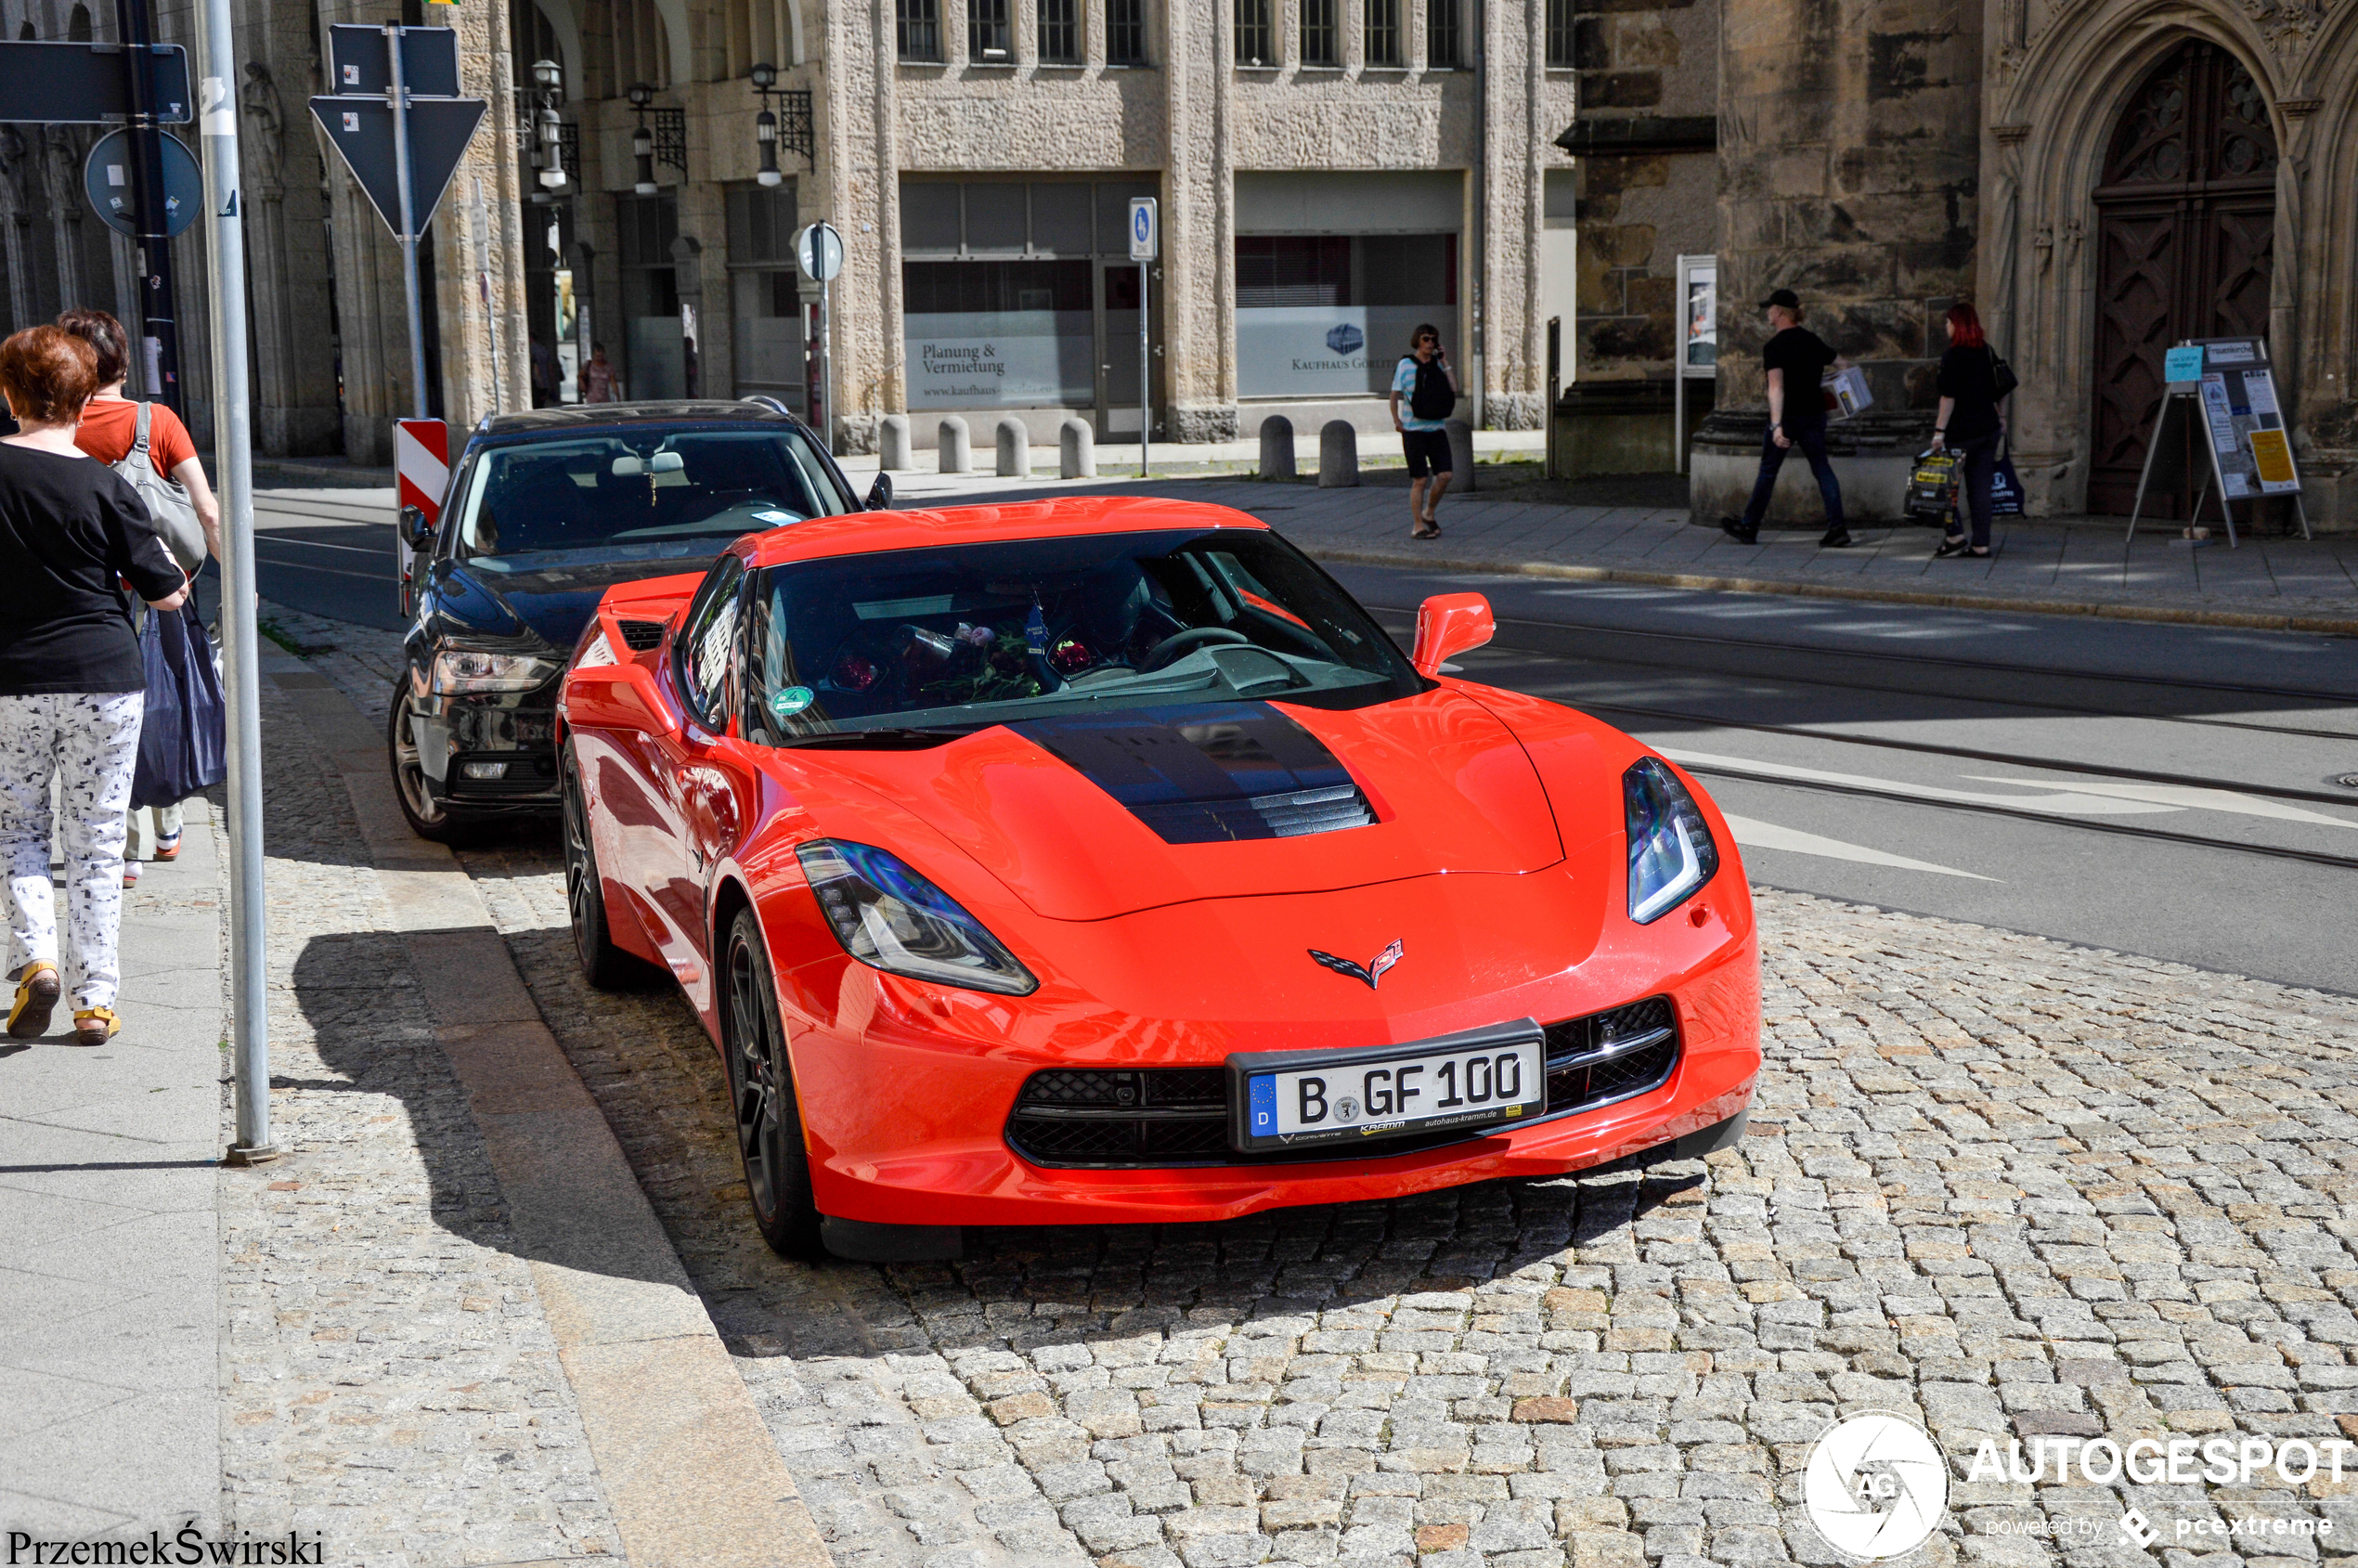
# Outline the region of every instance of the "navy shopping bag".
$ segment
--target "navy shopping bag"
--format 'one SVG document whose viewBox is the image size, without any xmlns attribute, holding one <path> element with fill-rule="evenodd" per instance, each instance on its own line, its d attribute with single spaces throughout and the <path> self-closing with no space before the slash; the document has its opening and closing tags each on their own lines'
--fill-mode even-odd
<svg viewBox="0 0 2358 1568">
<path fill-rule="evenodd" d="M 175 611 L 149 610 L 141 639 L 147 682 L 139 747 L 131 802 L 133 809 L 175 804 L 226 780 L 226 701 L 206 635 L 190 603 Z"/>
<path fill-rule="evenodd" d="M 2024 514 L 2024 495 L 2022 486 L 2007 447 L 2002 444 L 1994 467 L 1991 488 L 1993 516 L 2017 516 Z"/>
</svg>

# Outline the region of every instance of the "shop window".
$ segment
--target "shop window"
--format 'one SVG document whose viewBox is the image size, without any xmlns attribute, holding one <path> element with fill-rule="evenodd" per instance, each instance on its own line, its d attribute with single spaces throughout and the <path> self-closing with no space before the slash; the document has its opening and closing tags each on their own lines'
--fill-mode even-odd
<svg viewBox="0 0 2358 1568">
<path fill-rule="evenodd" d="M 897 46 L 900 59 L 923 62 L 939 62 L 942 58 L 939 11 L 939 0 L 896 0 Z"/>
<path fill-rule="evenodd" d="M 1009 19 L 1010 0 L 968 0 L 969 58 L 976 62 L 990 64 L 1012 63 L 1013 58 Z"/>
<path fill-rule="evenodd" d="M 620 196 L 615 198 L 617 247 L 628 350 L 624 369 L 633 397 L 673 398 L 687 395 L 688 362 L 672 245 L 679 236 L 676 196 L 667 193 L 652 197 Z"/>
<path fill-rule="evenodd" d="M 971 252 L 1023 252 L 1027 247 L 1029 226 L 1027 188 L 1021 183 L 977 183 L 965 187 L 965 248 Z"/>
<path fill-rule="evenodd" d="M 1427 19 L 1427 58 L 1429 66 L 1435 68 L 1457 68 L 1463 65 L 1463 0 L 1428 0 Z"/>
<path fill-rule="evenodd" d="M 1457 314 L 1457 236 L 1449 234 L 1349 236 L 1239 236 L 1236 243 L 1238 392 L 1247 397 L 1316 397 L 1381 394 L 1387 387 L 1414 326 L 1431 321 L 1451 336 Z"/>
<path fill-rule="evenodd" d="M 1080 0 L 1039 0 L 1038 52 L 1042 62 L 1053 64 L 1079 64 L 1081 59 Z"/>
<path fill-rule="evenodd" d="M 1396 67 L 1405 63 L 1402 46 L 1401 0 L 1366 0 L 1365 10 L 1366 64 L 1375 67 Z"/>
<path fill-rule="evenodd" d="M 791 245 L 799 221 L 796 187 L 792 181 L 772 189 L 750 184 L 731 187 L 726 192 L 735 395 L 762 394 L 777 397 L 799 412 L 805 400 L 805 354 L 799 279 Z"/>
<path fill-rule="evenodd" d="M 1545 40 L 1546 64 L 1548 69 L 1568 70 L 1574 66 L 1574 16 L 1577 0 L 1548 0 L 1546 11 Z"/>
<path fill-rule="evenodd" d="M 732 265 L 768 263 L 793 264 L 792 238 L 799 223 L 795 184 L 790 181 L 770 189 L 756 185 L 733 187 L 727 191 L 729 258 Z"/>
<path fill-rule="evenodd" d="M 1299 0 L 1301 7 L 1301 60 L 1304 66 L 1329 67 L 1340 65 L 1340 30 L 1337 23 L 1337 0 Z"/>
<path fill-rule="evenodd" d="M 1256 68 L 1277 65 L 1278 61 L 1273 16 L 1276 0 L 1235 0 L 1236 60 L 1238 65 Z"/>
<path fill-rule="evenodd" d="M 1141 66 L 1147 64 L 1145 0 L 1107 0 L 1107 58 L 1108 65 Z"/>
</svg>

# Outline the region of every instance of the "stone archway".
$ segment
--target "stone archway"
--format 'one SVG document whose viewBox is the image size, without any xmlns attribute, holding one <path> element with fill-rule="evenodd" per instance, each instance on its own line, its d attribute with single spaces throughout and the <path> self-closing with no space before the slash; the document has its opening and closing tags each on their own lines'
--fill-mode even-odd
<svg viewBox="0 0 2358 1568">
<path fill-rule="evenodd" d="M 2151 69 L 2118 115 L 2094 196 L 2094 306 L 2088 510 L 2126 513 L 2134 496 L 2155 408 L 2163 387 L 2162 360 L 2166 348 L 2185 338 L 2268 334 L 2274 257 L 2277 143 L 2264 90 L 2235 54 L 2208 40 L 2189 39 Z"/>
</svg>

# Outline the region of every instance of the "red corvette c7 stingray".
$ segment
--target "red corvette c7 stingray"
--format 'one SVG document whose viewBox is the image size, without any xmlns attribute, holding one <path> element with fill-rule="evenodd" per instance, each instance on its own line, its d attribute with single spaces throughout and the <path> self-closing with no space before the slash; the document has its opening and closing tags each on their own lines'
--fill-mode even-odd
<svg viewBox="0 0 2358 1568">
<path fill-rule="evenodd" d="M 1159 499 L 1077 499 L 820 519 L 743 538 L 707 573 L 612 589 L 576 654 L 560 698 L 567 884 L 575 935 L 592 982 L 616 985 L 652 964 L 675 978 L 722 1052 L 758 1225 L 781 1252 L 910 1259 L 954 1252 L 962 1225 L 1195 1221 L 1708 1151 L 1741 1137 L 1762 1057 L 1755 914 L 1726 823 L 1701 788 L 1636 741 L 1572 709 L 1452 677 L 1445 661 L 1490 639 L 1492 615 L 1476 593 L 1428 599 L 1409 658 L 1332 579 L 1258 520 L 1224 508 Z"/>
</svg>

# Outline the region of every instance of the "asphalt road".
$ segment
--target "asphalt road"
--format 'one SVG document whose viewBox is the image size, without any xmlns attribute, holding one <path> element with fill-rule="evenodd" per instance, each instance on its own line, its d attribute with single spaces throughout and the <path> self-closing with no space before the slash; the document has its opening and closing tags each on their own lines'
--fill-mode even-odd
<svg viewBox="0 0 2358 1568">
<path fill-rule="evenodd" d="M 2358 790 L 2333 781 L 2358 772 L 2358 640 L 1854 603 L 1344 566 L 1336 574 L 1405 641 L 1425 594 L 1471 589 L 1488 594 L 1500 619 L 1496 641 L 1462 661 L 1464 674 L 1587 708 L 1681 761 L 1732 815 L 1747 874 L 1761 883 L 2358 995 Z M 258 497 L 257 573 L 265 599 L 338 620 L 399 630 L 392 602 L 390 492 L 353 491 Z"/>
</svg>

